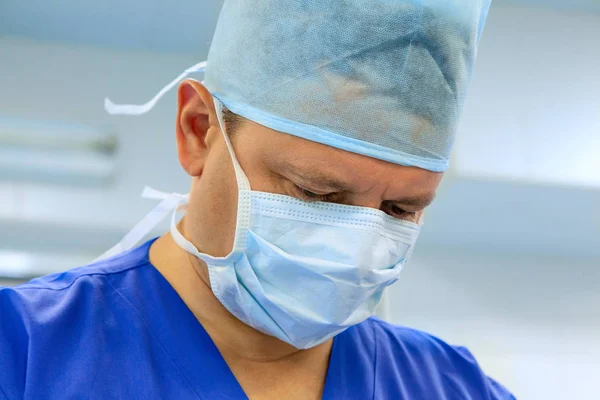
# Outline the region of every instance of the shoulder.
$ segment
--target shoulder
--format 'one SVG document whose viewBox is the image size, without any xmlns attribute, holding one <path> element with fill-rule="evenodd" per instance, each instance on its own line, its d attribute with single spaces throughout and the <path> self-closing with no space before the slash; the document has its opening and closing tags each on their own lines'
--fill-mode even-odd
<svg viewBox="0 0 600 400">
<path fill-rule="evenodd" d="M 444 361 L 452 364 L 456 361 L 472 364 L 476 363 L 470 352 L 464 347 L 450 345 L 441 339 L 426 332 L 415 329 L 388 323 L 378 318 L 374 317 L 367 320 L 380 349 L 384 350 L 388 349 L 393 350 L 395 355 L 404 354 L 419 354 L 433 356 L 439 356 L 443 355 L 446 356 L 438 361 Z"/>
<path fill-rule="evenodd" d="M 375 343 L 377 358 L 377 368 L 385 370 L 393 376 L 401 376 L 404 382 L 410 382 L 413 388 L 422 388 L 430 392 L 435 391 L 440 398 L 456 399 L 454 398 L 467 399 L 506 400 L 515 398 L 504 387 L 485 375 L 475 358 L 467 348 L 448 344 L 443 340 L 425 332 L 401 326 L 390 324 L 378 318 L 371 318 L 364 322 L 363 330 L 370 332 Z"/>
<path fill-rule="evenodd" d="M 82 296 L 92 296 L 100 292 L 111 290 L 114 281 L 128 272 L 149 266 L 148 253 L 151 241 L 141 246 L 132 250 L 118 255 L 112 258 L 62 272 L 34 279 L 24 284 L 13 287 L 0 287 L 0 306 L 3 311 L 0 318 L 10 318 L 19 317 L 24 320 L 31 319 L 36 319 L 40 322 L 48 321 L 54 315 L 43 315 L 54 306 L 60 305 L 64 310 L 70 305 L 74 305 L 80 301 Z"/>
<path fill-rule="evenodd" d="M 67 337 L 83 339 L 82 333 L 95 328 L 91 325 L 105 321 L 110 312 L 110 298 L 120 283 L 127 278 L 128 273 L 150 266 L 148 259 L 150 242 L 140 247 L 107 260 L 36 279 L 16 287 L 0 287 L 0 371 L 9 371 L 10 373 L 0 374 L 0 400 L 3 394 L 9 398 L 14 398 L 19 396 L 16 388 L 23 387 L 25 374 L 32 356 L 40 357 L 40 350 L 50 348 L 64 342 Z"/>
</svg>

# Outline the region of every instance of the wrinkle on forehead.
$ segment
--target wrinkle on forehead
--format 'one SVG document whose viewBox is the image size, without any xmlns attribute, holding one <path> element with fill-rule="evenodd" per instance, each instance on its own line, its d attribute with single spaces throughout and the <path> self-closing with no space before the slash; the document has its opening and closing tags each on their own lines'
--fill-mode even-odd
<svg viewBox="0 0 600 400">
<path fill-rule="evenodd" d="M 394 196 L 403 191 L 409 191 L 413 197 L 430 194 L 430 190 L 419 193 L 413 189 L 423 186 L 427 188 L 436 188 L 442 174 L 434 173 L 415 167 L 406 167 L 361 155 L 270 130 L 279 137 L 275 138 L 264 138 L 269 144 L 270 153 L 267 157 L 272 160 L 273 165 L 285 165 L 288 170 L 295 169 L 318 177 L 328 176 L 343 182 L 350 183 L 356 193 L 371 191 L 378 187 L 387 192 L 390 187 L 395 191 Z"/>
</svg>

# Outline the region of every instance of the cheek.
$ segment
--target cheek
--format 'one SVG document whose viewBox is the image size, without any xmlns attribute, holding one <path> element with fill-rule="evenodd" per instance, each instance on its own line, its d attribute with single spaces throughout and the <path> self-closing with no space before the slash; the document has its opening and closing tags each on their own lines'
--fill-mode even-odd
<svg viewBox="0 0 600 400">
<path fill-rule="evenodd" d="M 212 164 L 207 163 L 202 175 L 196 180 L 192 186 L 190 201 L 186 215 L 184 226 L 186 237 L 202 252 L 213 256 L 220 257 L 228 255 L 232 249 L 237 217 L 237 185 L 233 169 L 230 164 L 220 162 Z"/>
</svg>

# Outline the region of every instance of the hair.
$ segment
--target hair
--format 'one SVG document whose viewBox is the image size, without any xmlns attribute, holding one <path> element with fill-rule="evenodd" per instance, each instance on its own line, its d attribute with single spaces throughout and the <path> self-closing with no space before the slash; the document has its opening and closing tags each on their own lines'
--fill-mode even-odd
<svg viewBox="0 0 600 400">
<path fill-rule="evenodd" d="M 225 124 L 225 128 L 227 131 L 227 135 L 231 135 L 238 131 L 241 126 L 245 120 L 244 118 L 232 112 L 224 106 L 223 111 L 223 120 Z"/>
</svg>

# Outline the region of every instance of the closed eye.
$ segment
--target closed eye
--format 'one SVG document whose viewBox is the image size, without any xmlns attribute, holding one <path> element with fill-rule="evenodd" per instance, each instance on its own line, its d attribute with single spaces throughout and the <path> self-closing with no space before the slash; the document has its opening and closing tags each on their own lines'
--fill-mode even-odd
<svg viewBox="0 0 600 400">
<path fill-rule="evenodd" d="M 315 201 L 328 202 L 332 201 L 332 197 L 336 193 L 320 194 L 315 192 L 297 185 L 294 185 L 294 187 L 297 197 L 305 201 Z"/>
<path fill-rule="evenodd" d="M 297 197 L 305 201 L 312 202 L 333 202 L 333 199 L 337 193 L 320 194 L 297 185 L 294 185 Z M 384 202 L 380 210 L 385 212 L 389 215 L 395 218 L 412 221 L 416 219 L 417 212 L 406 210 L 391 202 Z"/>
<path fill-rule="evenodd" d="M 383 211 L 396 218 L 410 220 L 416 215 L 416 212 L 406 210 L 395 204 L 391 203 L 384 202 L 382 206 L 382 211 Z"/>
</svg>

